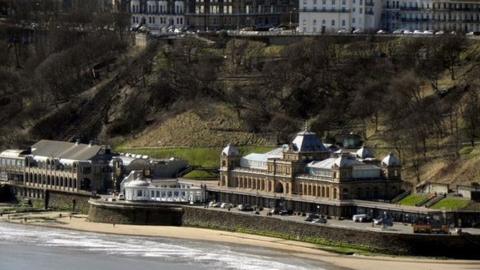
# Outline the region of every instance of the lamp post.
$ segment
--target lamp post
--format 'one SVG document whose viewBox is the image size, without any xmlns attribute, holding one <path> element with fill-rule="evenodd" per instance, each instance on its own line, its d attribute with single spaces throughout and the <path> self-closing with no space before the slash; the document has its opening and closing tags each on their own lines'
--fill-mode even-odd
<svg viewBox="0 0 480 270">
<path fill-rule="evenodd" d="M 292 29 L 292 13 L 296 11 L 296 8 L 292 8 L 294 9 L 290 10 L 289 15 L 290 15 L 289 18 L 289 28 Z"/>
</svg>

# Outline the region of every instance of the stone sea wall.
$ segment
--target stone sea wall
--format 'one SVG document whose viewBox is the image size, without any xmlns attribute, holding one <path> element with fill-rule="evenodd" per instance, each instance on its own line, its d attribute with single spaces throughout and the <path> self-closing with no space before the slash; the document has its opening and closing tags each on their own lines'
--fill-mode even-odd
<svg viewBox="0 0 480 270">
<path fill-rule="evenodd" d="M 174 205 L 146 204 L 142 206 L 127 204 L 106 203 L 95 201 L 91 205 L 89 213 L 89 221 L 98 222 L 133 224 L 168 225 L 198 227 L 243 232 L 266 235 L 315 243 L 342 246 L 389 254 L 465 258 L 480 258 L 480 235 L 467 235 L 462 236 L 454 235 L 399 234 L 397 233 L 351 229 L 283 220 L 277 218 L 214 210 L 184 205 Z"/>
</svg>

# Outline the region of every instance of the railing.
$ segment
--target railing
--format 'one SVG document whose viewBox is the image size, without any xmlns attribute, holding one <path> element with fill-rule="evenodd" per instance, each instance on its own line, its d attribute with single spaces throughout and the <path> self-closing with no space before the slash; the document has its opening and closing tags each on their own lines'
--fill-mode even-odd
<svg viewBox="0 0 480 270">
<path fill-rule="evenodd" d="M 308 12 L 325 13 L 349 13 L 350 11 L 350 9 L 322 9 L 308 8 L 307 8 L 300 9 L 300 12 Z"/>
</svg>

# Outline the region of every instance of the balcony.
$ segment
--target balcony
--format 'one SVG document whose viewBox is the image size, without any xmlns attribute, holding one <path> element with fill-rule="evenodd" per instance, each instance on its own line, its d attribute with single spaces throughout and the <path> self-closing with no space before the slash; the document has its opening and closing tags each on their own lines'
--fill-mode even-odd
<svg viewBox="0 0 480 270">
<path fill-rule="evenodd" d="M 324 13 L 350 13 L 350 9 L 318 9 L 312 8 L 306 9 L 308 8 L 304 8 L 299 10 L 301 11 L 299 12 L 307 12 Z"/>
<path fill-rule="evenodd" d="M 372 7 L 376 4 L 372 1 L 366 1 L 365 4 L 365 6 L 369 6 Z"/>
</svg>

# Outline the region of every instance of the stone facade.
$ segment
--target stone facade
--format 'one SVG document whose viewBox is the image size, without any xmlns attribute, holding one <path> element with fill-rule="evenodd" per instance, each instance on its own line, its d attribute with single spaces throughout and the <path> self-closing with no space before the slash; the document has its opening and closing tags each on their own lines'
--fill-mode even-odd
<svg viewBox="0 0 480 270">
<path fill-rule="evenodd" d="M 364 149 L 359 149 L 355 154 L 343 152 L 339 153 L 330 153 L 312 131 L 304 131 L 297 134 L 297 135 L 290 145 L 279 148 L 265 154 L 251 154 L 244 157 L 240 157 L 237 150 L 232 146 L 227 146 L 222 152 L 220 159 L 220 175 L 219 186 L 228 188 L 232 191 L 239 190 L 244 190 L 264 192 L 281 196 L 305 196 L 338 201 L 350 199 L 391 199 L 400 193 L 402 185 L 401 172 L 401 166 L 399 161 L 392 153 L 379 163 L 369 156 L 358 156 L 364 154 Z"/>
</svg>

